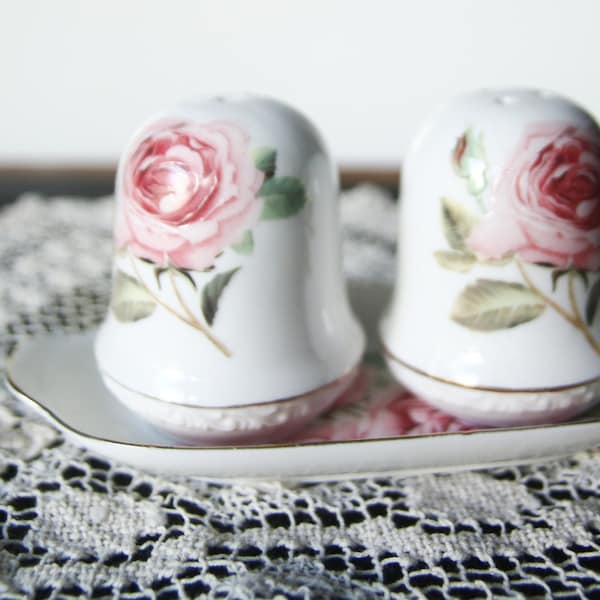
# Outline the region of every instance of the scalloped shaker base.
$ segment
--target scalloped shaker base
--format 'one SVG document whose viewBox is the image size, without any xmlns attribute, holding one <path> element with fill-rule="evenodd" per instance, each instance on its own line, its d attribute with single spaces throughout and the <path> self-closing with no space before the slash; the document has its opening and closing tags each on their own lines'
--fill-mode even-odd
<svg viewBox="0 0 600 600">
<path fill-rule="evenodd" d="M 357 366 L 348 373 L 331 383 L 301 395 L 286 399 L 244 406 L 218 407 L 201 407 L 172 403 L 130 390 L 106 374 L 101 373 L 105 385 L 119 401 L 155 427 L 174 436 L 180 442 L 193 444 L 206 443 L 211 445 L 245 443 L 271 443 L 288 437 L 300 430 L 303 426 L 331 407 L 335 400 L 350 386 L 358 371 Z"/>
<path fill-rule="evenodd" d="M 586 411 L 600 401 L 600 378 L 583 384 L 561 389 L 519 390 L 492 390 L 465 386 L 441 381 L 412 369 L 386 353 L 386 360 L 389 368 L 396 378 L 414 393 L 439 409 L 458 418 L 471 425 L 503 427 L 539 425 L 565 421 Z"/>
</svg>

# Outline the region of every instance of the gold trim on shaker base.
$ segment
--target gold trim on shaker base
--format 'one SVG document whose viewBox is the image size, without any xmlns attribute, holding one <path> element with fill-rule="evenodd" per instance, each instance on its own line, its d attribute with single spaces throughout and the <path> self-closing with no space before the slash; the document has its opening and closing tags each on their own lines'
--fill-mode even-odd
<svg viewBox="0 0 600 600">
<path fill-rule="evenodd" d="M 600 383 L 600 376 L 575 383 L 558 386 L 523 388 L 506 388 L 494 386 L 484 386 L 470 385 L 453 381 L 442 377 L 436 376 L 410 364 L 399 358 L 382 343 L 381 344 L 382 349 L 385 356 L 402 366 L 419 375 L 441 383 L 464 389 L 471 390 L 500 393 L 505 394 L 513 393 L 517 394 L 532 393 L 536 393 L 559 392 Z"/>
<path fill-rule="evenodd" d="M 121 387 L 128 392 L 141 396 L 150 400 L 178 407 L 192 408 L 202 410 L 244 410 L 250 408 L 277 404 L 292 403 L 315 394 L 324 392 L 334 387 L 346 378 L 355 378 L 360 367 L 359 363 L 334 380 L 317 388 L 296 395 L 274 400 L 247 404 L 216 406 L 203 405 L 172 401 L 166 400 L 134 389 L 122 383 L 102 369 L 98 369 L 99 373 Z"/>
</svg>

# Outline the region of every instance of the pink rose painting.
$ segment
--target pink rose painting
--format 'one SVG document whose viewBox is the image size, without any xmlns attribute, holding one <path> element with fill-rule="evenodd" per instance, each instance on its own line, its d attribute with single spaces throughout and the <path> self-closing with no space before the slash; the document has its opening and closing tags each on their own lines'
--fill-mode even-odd
<svg viewBox="0 0 600 600">
<path fill-rule="evenodd" d="M 489 258 L 499 258 L 514 252 L 527 263 L 545 263 L 564 268 L 572 267 L 593 271 L 600 269 L 600 140 L 598 136 L 573 126 L 550 125 L 535 125 L 525 135 L 522 143 L 496 182 L 492 196 L 491 210 L 473 230 L 467 240 L 468 247 L 479 255 Z"/>
<path fill-rule="evenodd" d="M 240 124 L 222 121 L 202 122 L 160 120 L 145 130 L 122 161 L 118 180 L 115 237 L 118 258 L 126 268 L 118 268 L 113 279 L 111 306 L 115 318 L 123 323 L 132 323 L 150 317 L 158 307 L 200 332 L 226 357 L 232 353 L 211 331 L 222 295 L 242 266 L 221 270 L 218 258 L 226 252 L 249 258 L 254 248 L 253 228 L 260 221 L 274 221 L 291 217 L 302 211 L 306 201 L 304 185 L 297 177 L 277 175 L 277 150 L 270 147 L 251 148 L 251 138 Z M 180 284 L 191 286 L 200 295 L 199 302 L 189 306 L 181 292 Z M 164 288 L 169 288 L 176 300 L 176 304 L 165 297 Z"/>
<path fill-rule="evenodd" d="M 165 123 L 147 133 L 123 166 L 120 195 L 121 201 L 115 236 L 118 247 L 128 246 L 133 255 L 151 260 L 155 263 L 200 271 L 211 266 L 219 253 L 232 243 L 240 241 L 242 234 L 257 223 L 262 206 L 262 200 L 256 195 L 264 180 L 264 173 L 256 168 L 249 151 L 249 137 L 239 128 L 231 123 Z"/>
<path fill-rule="evenodd" d="M 597 129 L 587 130 L 563 123 L 540 123 L 529 126 L 494 182 L 489 179 L 483 134 L 467 130 L 458 139 L 449 157 L 457 175 L 465 180 L 472 201 L 459 201 L 445 197 L 441 199 L 442 226 L 449 248 L 436 251 L 433 255 L 442 268 L 465 274 L 479 264 L 500 269 L 514 264 L 523 281 L 508 281 L 502 278 L 480 278 L 467 285 L 455 300 L 449 317 L 460 325 L 476 331 L 488 332 L 512 328 L 542 317 L 547 310 L 553 310 L 580 332 L 593 351 L 600 356 L 600 343 L 592 329 L 600 302 L 600 136 Z M 567 280 L 569 305 L 564 307 L 553 297 L 564 276 Z M 551 293 L 541 287 L 530 274 L 532 269 L 548 271 Z M 576 283 L 585 290 L 583 303 L 577 298 Z M 472 210 L 469 206 L 476 206 L 482 214 Z"/>
</svg>

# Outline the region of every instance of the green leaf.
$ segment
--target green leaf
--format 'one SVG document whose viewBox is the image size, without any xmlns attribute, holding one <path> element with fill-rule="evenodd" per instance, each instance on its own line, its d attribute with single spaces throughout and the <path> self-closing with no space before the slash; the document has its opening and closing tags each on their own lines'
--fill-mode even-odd
<svg viewBox="0 0 600 600">
<path fill-rule="evenodd" d="M 445 236 L 451 248 L 455 250 L 466 250 L 466 240 L 470 234 L 473 227 L 478 219 L 461 204 L 444 196 L 441 200 L 441 209 L 442 223 Z"/>
<path fill-rule="evenodd" d="M 167 272 L 175 275 L 186 280 L 195 289 L 197 289 L 197 285 L 193 278 L 189 269 L 178 268 L 171 265 L 167 267 L 154 267 L 154 275 L 159 289 L 162 289 L 161 278 L 162 275 Z"/>
<path fill-rule="evenodd" d="M 558 281 L 566 274 L 571 273 L 580 278 L 586 289 L 590 288 L 589 287 L 589 280 L 587 271 L 580 269 L 553 269 L 551 276 L 552 280 L 552 291 L 555 292 L 557 288 Z M 544 264 L 539 266 L 545 266 Z"/>
<path fill-rule="evenodd" d="M 270 220 L 286 218 L 295 215 L 303 209 L 306 201 L 306 196 L 304 187 L 302 183 L 298 178 L 285 176 L 286 177 L 276 177 L 265 181 L 258 193 L 258 195 L 264 199 L 264 206 L 262 216 L 262 220 Z"/>
<path fill-rule="evenodd" d="M 262 147 L 254 150 L 253 155 L 256 168 L 268 175 L 271 176 L 275 173 L 276 167 L 276 161 L 277 153 L 275 149 L 270 147 Z"/>
<path fill-rule="evenodd" d="M 600 303 L 600 278 L 598 278 L 591 287 L 587 299 L 585 313 L 586 311 L 586 320 L 587 324 L 591 326 L 593 322 L 597 312 L 598 307 Z"/>
<path fill-rule="evenodd" d="M 113 287 L 111 299 L 111 308 L 117 320 L 124 322 L 134 322 L 149 317 L 155 310 L 156 304 L 147 290 L 138 280 L 120 271 L 116 271 L 113 280 Z"/>
<path fill-rule="evenodd" d="M 508 254 L 501 258 L 487 258 L 483 259 L 479 258 L 478 261 L 481 264 L 488 266 L 493 266 L 497 267 L 504 266 L 510 263 L 513 259 L 513 254 Z"/>
<path fill-rule="evenodd" d="M 554 269 L 551 274 L 552 282 L 552 291 L 555 292 L 559 281 L 563 276 L 569 272 L 568 270 L 560 269 Z"/>
<path fill-rule="evenodd" d="M 207 323 L 212 326 L 217 313 L 220 299 L 226 287 L 240 268 L 240 266 L 229 271 L 216 274 L 211 280 L 203 289 L 202 294 L 202 312 Z"/>
<path fill-rule="evenodd" d="M 486 279 L 478 279 L 475 283 L 466 287 L 457 298 L 451 312 L 451 319 L 464 326 L 477 331 L 493 331 L 511 328 L 539 317 L 545 310 L 545 304 L 538 294 L 525 285 L 503 281 Z"/>
<path fill-rule="evenodd" d="M 589 282 L 588 273 L 586 270 L 580 269 L 576 269 L 575 272 L 581 279 L 583 282 L 586 289 L 589 287 Z"/>
<path fill-rule="evenodd" d="M 254 247 L 254 240 L 252 232 L 253 231 L 247 230 L 243 235 L 241 240 L 237 244 L 232 244 L 232 249 L 239 254 L 247 256 L 252 254 Z"/>
<path fill-rule="evenodd" d="M 450 270 L 464 273 L 469 271 L 477 261 L 476 256 L 468 252 L 450 251 L 437 251 L 433 253 L 440 266 Z"/>
<path fill-rule="evenodd" d="M 194 289 L 197 289 L 197 286 L 190 272 L 190 270 L 181 268 L 171 267 L 170 268 L 175 274 L 189 282 Z"/>
<path fill-rule="evenodd" d="M 169 270 L 168 269 L 167 267 L 155 267 L 154 272 L 155 279 L 157 283 L 158 288 L 161 289 L 161 282 L 160 278 L 163 273 Z"/>
<path fill-rule="evenodd" d="M 482 134 L 476 135 L 472 129 L 467 129 L 457 141 L 452 153 L 452 159 L 453 165 L 457 174 L 466 180 L 467 189 L 469 193 L 476 197 L 482 194 L 488 184 L 486 154 Z"/>
</svg>

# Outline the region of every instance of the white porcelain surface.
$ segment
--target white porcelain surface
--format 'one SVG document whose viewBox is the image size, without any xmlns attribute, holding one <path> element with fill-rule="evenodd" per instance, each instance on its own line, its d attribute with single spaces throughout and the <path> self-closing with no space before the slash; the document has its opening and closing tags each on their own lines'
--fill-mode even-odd
<svg viewBox="0 0 600 600">
<path fill-rule="evenodd" d="M 392 357 L 387 356 L 387 364 L 394 376 L 418 396 L 426 399 L 435 406 L 467 423 L 482 426 L 508 427 L 515 424 L 526 425 L 564 421 L 581 414 L 600 401 L 600 378 L 583 385 L 564 388 L 559 390 L 517 391 L 508 392 L 501 389 L 485 389 L 469 388 L 433 379 L 401 364 Z"/>
<path fill-rule="evenodd" d="M 105 375 L 103 379 L 107 388 L 132 411 L 138 412 L 143 405 L 143 417 L 158 428 L 172 434 L 179 442 L 211 444 L 266 443 L 288 438 L 321 413 L 328 409 L 339 395 L 351 384 L 355 376 L 355 369 L 332 383 L 305 394 L 285 400 L 266 402 L 259 404 L 220 408 L 204 408 L 196 406 L 177 404 L 146 396 L 142 397 L 137 393 L 127 389 Z"/>
<path fill-rule="evenodd" d="M 589 319 L 590 304 L 598 305 L 600 257 L 600 134 L 592 117 L 575 104 L 556 95 L 536 90 L 509 89 L 478 92 L 459 97 L 440 108 L 424 125 L 404 160 L 398 233 L 399 241 L 395 292 L 381 324 L 382 339 L 389 352 L 417 372 L 471 388 L 496 388 L 510 390 L 537 390 L 581 384 L 600 377 L 600 309 Z M 452 392 L 433 381 L 416 389 L 437 406 L 459 415 L 465 410 L 451 401 Z M 529 399 L 522 397 L 523 417 L 513 410 L 514 424 L 530 422 Z M 593 404 L 599 395 L 587 393 L 575 403 Z M 548 402 L 546 415 L 540 412 L 541 421 L 554 412 L 554 402 Z M 502 415 L 496 420 L 492 410 L 488 422 L 504 424 Z M 407 384 L 420 378 L 405 371 Z M 403 370 L 390 361 L 390 368 L 399 373 Z M 474 394 L 472 404 L 480 403 L 480 395 Z"/>
<path fill-rule="evenodd" d="M 124 153 L 117 178 L 117 210 L 116 241 L 121 250 L 115 254 L 114 278 L 142 285 L 153 314 L 125 322 L 110 310 L 96 340 L 96 355 L 100 371 L 107 376 L 107 383 L 127 405 L 154 419 L 145 397 L 209 409 L 244 406 L 291 398 L 317 390 L 348 374 L 359 362 L 364 346 L 364 335 L 349 306 L 341 274 L 336 172 L 317 130 L 299 113 L 278 101 L 241 94 L 189 102 L 153 120 L 138 132 Z M 182 216 L 182 223 L 156 232 L 147 228 L 147 214 L 140 222 L 137 204 L 130 214 L 123 212 L 132 195 L 130 178 L 157 204 L 151 206 L 165 221 L 191 187 L 203 178 L 215 162 L 216 186 L 221 204 L 212 213 L 213 191 L 191 208 L 207 214 L 201 218 Z M 207 315 L 203 294 L 218 277 L 231 276 L 220 295 L 213 323 Z M 148 163 L 156 172 L 153 179 L 143 175 Z M 171 411 L 174 421 L 181 422 L 183 412 Z M 159 267 L 168 263 L 179 267 L 169 272 Z M 154 139 L 170 147 L 162 152 Z M 274 157 L 273 169 L 263 160 Z M 198 156 L 210 155 L 203 166 Z M 164 249 L 162 258 L 156 247 Z"/>
<path fill-rule="evenodd" d="M 114 399 L 105 389 L 95 367 L 92 348 L 94 336 L 93 332 L 77 335 L 55 335 L 24 341 L 10 359 L 7 379 L 9 387 L 16 396 L 59 427 L 67 439 L 102 455 L 157 473 L 219 479 L 253 479 L 322 480 L 390 473 L 407 474 L 448 471 L 548 459 L 596 446 L 600 439 L 600 417 L 596 412 L 579 421 L 561 425 L 501 430 L 490 430 L 357 441 L 239 448 L 229 447 L 195 447 L 176 444 L 170 437 L 153 429 Z"/>
</svg>

